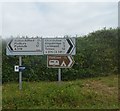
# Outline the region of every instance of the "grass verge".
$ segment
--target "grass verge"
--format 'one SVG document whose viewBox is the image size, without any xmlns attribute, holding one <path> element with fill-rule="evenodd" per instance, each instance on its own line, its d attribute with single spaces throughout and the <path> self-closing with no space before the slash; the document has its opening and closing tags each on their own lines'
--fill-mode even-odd
<svg viewBox="0 0 120 111">
<path fill-rule="evenodd" d="M 118 79 L 117 75 L 110 75 L 112 76 L 105 77 L 101 77 L 72 81 L 57 83 L 59 82 L 23 82 L 23 88 L 20 92 L 17 83 L 11 83 L 3 84 L 3 95 L 2 93 L 3 98 L 2 101 L 3 109 L 50 109 L 102 109 L 114 109 L 118 108 Z"/>
</svg>

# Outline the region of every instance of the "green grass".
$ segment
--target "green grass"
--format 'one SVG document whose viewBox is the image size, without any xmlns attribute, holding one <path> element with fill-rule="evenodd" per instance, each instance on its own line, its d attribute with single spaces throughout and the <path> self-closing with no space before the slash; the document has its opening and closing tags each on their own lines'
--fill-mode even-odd
<svg viewBox="0 0 120 111">
<path fill-rule="evenodd" d="M 2 86 L 0 84 L 0 111 L 2 108 Z"/>
<path fill-rule="evenodd" d="M 102 77 L 86 79 L 57 83 L 59 82 L 23 82 L 23 87 L 22 91 L 19 91 L 18 84 L 16 83 L 11 83 L 3 84 L 3 95 L 2 104 L 3 109 L 45 109 L 68 109 L 70 108 L 75 109 L 79 109 L 83 108 L 88 109 L 102 109 L 100 108 L 107 109 L 114 109 L 118 108 L 118 79 L 117 75 L 113 75 L 106 77 Z"/>
</svg>

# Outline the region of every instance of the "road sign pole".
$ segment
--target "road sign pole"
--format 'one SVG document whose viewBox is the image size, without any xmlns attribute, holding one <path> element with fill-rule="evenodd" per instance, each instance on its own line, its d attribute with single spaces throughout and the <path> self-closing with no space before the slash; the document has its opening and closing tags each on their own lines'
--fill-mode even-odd
<svg viewBox="0 0 120 111">
<path fill-rule="evenodd" d="M 58 72 L 58 81 L 61 82 L 61 69 L 59 67 Z"/>
<path fill-rule="evenodd" d="M 22 71 L 19 71 L 19 90 L 23 89 L 22 88 Z M 19 56 L 19 66 L 22 66 L 22 56 Z"/>
</svg>

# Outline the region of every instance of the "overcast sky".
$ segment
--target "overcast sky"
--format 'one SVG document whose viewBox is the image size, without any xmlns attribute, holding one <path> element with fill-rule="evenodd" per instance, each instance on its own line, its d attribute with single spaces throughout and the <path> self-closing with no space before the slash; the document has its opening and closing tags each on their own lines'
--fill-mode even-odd
<svg viewBox="0 0 120 111">
<path fill-rule="evenodd" d="M 60 36 L 69 35 L 71 36 L 88 34 L 90 32 L 101 29 L 104 27 L 111 28 L 109 27 L 116 28 L 118 25 L 118 3 L 116 2 L 50 2 L 52 3 L 46 2 L 28 2 L 24 3 L 20 2 L 13 2 L 11 3 L 3 3 L 2 6 L 2 32 L 3 38 L 8 37 L 12 35 L 15 36 L 20 35 L 20 36 L 24 35 L 33 36 L 44 36 L 42 37 L 55 36 L 53 37 Z M 1 24 L 1 19 L 0 22 Z"/>
</svg>

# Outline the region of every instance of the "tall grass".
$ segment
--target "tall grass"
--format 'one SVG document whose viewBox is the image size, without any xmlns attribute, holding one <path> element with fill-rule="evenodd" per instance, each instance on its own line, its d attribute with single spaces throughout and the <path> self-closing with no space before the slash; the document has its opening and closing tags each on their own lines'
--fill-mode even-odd
<svg viewBox="0 0 120 111">
<path fill-rule="evenodd" d="M 118 108 L 118 95 L 117 80 L 117 76 L 115 75 L 113 76 L 105 77 L 101 77 L 92 79 L 76 80 L 77 81 L 63 82 L 60 83 L 56 82 L 33 82 L 27 83 L 29 82 L 23 82 L 23 87 L 21 91 L 19 91 L 19 88 L 17 83 L 8 83 L 3 85 L 3 109 L 49 109 L 82 109 L 80 108 L 90 109 L 99 108 L 97 109 L 106 108 Z M 111 79 L 112 81 L 112 82 L 110 81 Z"/>
</svg>

